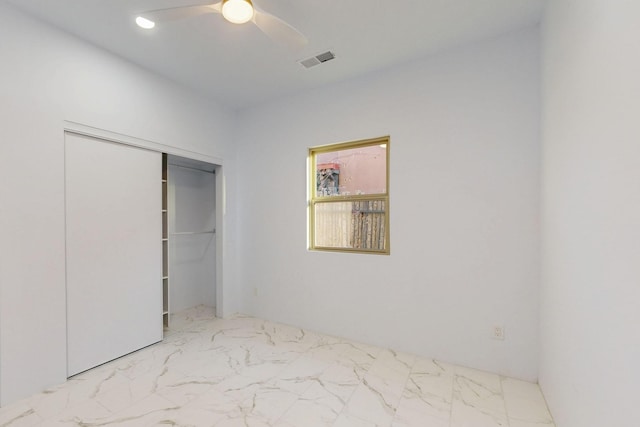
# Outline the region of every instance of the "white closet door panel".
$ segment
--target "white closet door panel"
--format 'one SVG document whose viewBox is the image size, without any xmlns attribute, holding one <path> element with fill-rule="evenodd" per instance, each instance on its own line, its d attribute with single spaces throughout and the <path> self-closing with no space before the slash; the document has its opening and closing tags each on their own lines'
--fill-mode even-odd
<svg viewBox="0 0 640 427">
<path fill-rule="evenodd" d="M 67 289 L 68 376 L 73 375 L 161 340 L 162 336 L 162 312 L 161 173 L 161 154 L 137 148 L 74 134 L 65 134 Z"/>
</svg>

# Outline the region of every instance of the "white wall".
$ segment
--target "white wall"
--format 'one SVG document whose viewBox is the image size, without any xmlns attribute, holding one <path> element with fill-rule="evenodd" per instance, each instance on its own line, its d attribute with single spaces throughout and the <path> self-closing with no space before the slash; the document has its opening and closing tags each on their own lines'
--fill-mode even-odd
<svg viewBox="0 0 640 427">
<path fill-rule="evenodd" d="M 238 204 L 239 240 L 238 275 L 243 287 L 242 310 L 248 313 L 316 330 L 531 380 L 537 379 L 539 250 L 539 75 L 538 30 L 532 29 L 444 53 L 386 71 L 294 96 L 241 112 L 238 132 L 239 156 Z M 308 147 L 390 134 L 391 256 L 307 252 L 306 159 Z M 489 337 L 494 323 L 506 327 L 506 341 L 495 341 Z M 307 71 L 320 74 L 329 63 Z"/>
<path fill-rule="evenodd" d="M 0 402 L 4 404 L 66 379 L 64 203 L 64 119 L 224 159 L 227 193 L 233 195 L 235 154 L 230 147 L 233 115 L 218 106 L 103 51 L 31 19 L 0 2 L 0 118 L 0 157 L 1 161 L 0 228 L 3 233 L 0 244 Z M 234 313 L 233 274 L 231 267 L 223 270 L 230 294 L 225 296 L 226 312 Z M 233 198 L 227 198 L 228 226 L 227 241 L 233 241 Z M 229 245 L 225 262 L 232 262 L 233 245 Z"/>
<path fill-rule="evenodd" d="M 640 426 L 638 387 L 640 383 L 640 43 L 640 2 L 629 0 L 554 0 L 548 3 L 543 34 L 543 170 L 542 174 L 543 266 L 541 300 L 541 342 L 540 381 L 558 427 Z"/>
</svg>

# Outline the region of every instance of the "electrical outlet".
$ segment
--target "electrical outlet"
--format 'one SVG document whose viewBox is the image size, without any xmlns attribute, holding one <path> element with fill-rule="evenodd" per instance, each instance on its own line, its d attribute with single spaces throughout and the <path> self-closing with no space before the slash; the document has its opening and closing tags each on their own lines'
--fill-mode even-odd
<svg viewBox="0 0 640 427">
<path fill-rule="evenodd" d="M 492 331 L 492 338 L 498 340 L 504 340 L 505 336 L 504 327 L 499 325 L 494 325 Z"/>
</svg>

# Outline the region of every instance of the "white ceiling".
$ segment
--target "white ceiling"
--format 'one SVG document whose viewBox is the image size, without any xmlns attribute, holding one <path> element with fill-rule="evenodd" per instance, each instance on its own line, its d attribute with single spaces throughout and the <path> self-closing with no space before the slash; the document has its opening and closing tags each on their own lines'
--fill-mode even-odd
<svg viewBox="0 0 640 427">
<path fill-rule="evenodd" d="M 226 22 L 218 13 L 163 24 L 150 31 L 141 30 L 133 23 L 137 13 L 148 10 L 207 3 L 207 0 L 3 0 L 24 11 L 175 81 L 208 95 L 227 107 L 238 108 L 251 106 L 282 95 L 342 80 L 418 58 L 443 49 L 535 25 L 539 22 L 545 0 L 252 0 L 257 7 L 281 18 L 307 36 L 309 43 L 301 52 L 292 52 L 274 43 L 253 24 L 237 25 Z M 308 70 L 296 61 L 327 51 L 334 51 L 336 59 Z"/>
</svg>

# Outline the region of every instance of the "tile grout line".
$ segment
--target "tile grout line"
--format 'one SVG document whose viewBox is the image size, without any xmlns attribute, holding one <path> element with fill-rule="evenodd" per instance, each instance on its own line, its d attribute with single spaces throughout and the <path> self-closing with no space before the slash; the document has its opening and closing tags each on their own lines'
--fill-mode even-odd
<svg viewBox="0 0 640 427">
<path fill-rule="evenodd" d="M 415 367 L 416 363 L 416 357 L 413 357 L 413 361 L 412 365 L 409 370 L 409 373 L 406 378 L 402 389 L 400 395 L 397 405 L 395 409 L 394 415 L 391 421 L 391 425 L 394 425 L 393 424 L 396 419 L 399 407 L 404 398 L 405 392 L 407 389 L 407 384 L 408 384 Z"/>
<path fill-rule="evenodd" d="M 507 426 L 508 427 L 511 425 L 509 413 L 507 406 L 506 397 L 504 390 L 503 384 L 504 376 L 500 375 L 499 378 L 500 390 L 502 395 L 502 399 L 504 407 Z"/>
<path fill-rule="evenodd" d="M 455 372 L 455 368 L 454 366 L 453 371 L 451 377 L 451 394 L 450 398 L 449 419 L 449 427 L 453 427 L 453 409 L 455 390 L 455 380 L 457 376 L 457 373 Z"/>
<path fill-rule="evenodd" d="M 539 382 L 539 377 L 536 383 L 537 386 L 543 399 L 544 404 L 552 423 L 552 427 L 556 427 L 555 420 L 549 406 L 545 395 Z"/>
</svg>

